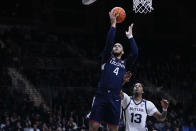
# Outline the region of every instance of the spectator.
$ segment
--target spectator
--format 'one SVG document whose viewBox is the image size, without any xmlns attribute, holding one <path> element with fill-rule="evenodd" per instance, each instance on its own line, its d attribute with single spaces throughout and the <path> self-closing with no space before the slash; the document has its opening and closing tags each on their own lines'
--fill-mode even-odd
<svg viewBox="0 0 196 131">
<path fill-rule="evenodd" d="M 13 128 L 10 123 L 10 120 L 8 119 L 6 119 L 6 123 L 4 127 L 3 126 L 2 131 L 12 131 L 13 129 Z"/>
<path fill-rule="evenodd" d="M 77 129 L 77 125 L 74 121 L 72 117 L 70 117 L 68 122 L 67 123 L 67 129 L 70 130 L 76 130 Z"/>
</svg>

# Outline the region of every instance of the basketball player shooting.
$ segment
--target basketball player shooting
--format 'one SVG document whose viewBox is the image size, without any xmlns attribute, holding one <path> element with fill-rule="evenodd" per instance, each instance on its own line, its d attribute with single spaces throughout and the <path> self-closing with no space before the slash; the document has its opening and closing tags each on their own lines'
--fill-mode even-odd
<svg viewBox="0 0 196 131">
<path fill-rule="evenodd" d="M 135 41 L 132 34 L 133 24 L 129 26 L 128 30 L 125 34 L 129 40 L 130 46 L 130 51 L 128 56 L 126 60 L 121 60 L 121 58 L 124 53 L 123 47 L 122 44 L 118 43 L 114 43 L 115 36 L 116 30 L 116 26 L 117 20 L 116 22 L 117 15 L 113 14 L 115 13 L 110 12 L 109 14 L 111 25 L 111 27 L 108 33 L 106 41 L 106 44 L 104 49 L 102 55 L 101 77 L 98 84 L 98 88 L 95 96 L 93 102 L 91 111 L 88 115 L 89 121 L 89 130 L 92 131 L 97 131 L 101 123 L 107 124 L 110 131 L 117 131 L 118 129 L 119 122 L 121 109 L 121 101 L 120 92 L 122 87 L 123 77 L 126 71 L 130 70 L 134 64 L 137 58 L 138 54 L 138 49 Z"/>
<path fill-rule="evenodd" d="M 144 93 L 143 89 L 143 85 L 141 83 L 137 83 L 134 85 L 133 92 L 133 96 L 129 96 L 125 93 L 121 91 L 121 95 L 123 111 L 124 115 L 125 125 L 125 130 L 128 131 L 146 131 L 146 123 L 147 115 L 155 117 L 158 121 L 163 121 L 166 119 L 167 113 L 167 109 L 169 105 L 168 101 L 164 99 L 161 100 L 162 112 L 161 114 L 151 101 L 146 100 L 142 98 L 142 94 Z M 129 75 L 125 75 L 125 77 L 129 77 Z M 124 78 L 124 80 L 127 80 L 129 78 Z"/>
</svg>

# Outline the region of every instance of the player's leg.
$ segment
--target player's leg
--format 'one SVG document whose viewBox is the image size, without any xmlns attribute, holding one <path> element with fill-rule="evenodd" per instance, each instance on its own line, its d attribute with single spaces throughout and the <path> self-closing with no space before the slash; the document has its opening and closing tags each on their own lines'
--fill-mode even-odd
<svg viewBox="0 0 196 131">
<path fill-rule="evenodd" d="M 119 126 L 115 125 L 108 125 L 109 131 L 118 131 Z"/>
<path fill-rule="evenodd" d="M 105 121 L 105 117 L 104 117 L 106 105 L 105 103 L 105 99 L 101 97 L 95 97 L 95 99 L 93 101 L 92 107 L 91 111 L 87 117 L 89 120 L 89 130 L 92 131 L 97 131 L 100 125 L 100 123 Z"/>
<path fill-rule="evenodd" d="M 118 131 L 119 125 L 120 116 L 121 108 L 121 101 L 120 97 L 118 98 L 119 97 L 111 99 L 110 104 L 108 104 L 108 107 L 107 120 L 109 131 Z"/>
<path fill-rule="evenodd" d="M 90 120 L 89 121 L 89 131 L 97 131 L 100 125 L 100 123 Z"/>
</svg>

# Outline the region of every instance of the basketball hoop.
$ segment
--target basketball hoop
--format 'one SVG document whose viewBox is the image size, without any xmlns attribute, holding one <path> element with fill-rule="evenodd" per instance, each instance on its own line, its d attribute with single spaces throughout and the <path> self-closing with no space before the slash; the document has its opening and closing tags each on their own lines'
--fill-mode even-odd
<svg viewBox="0 0 196 131">
<path fill-rule="evenodd" d="M 97 0 L 82 0 L 82 4 L 85 5 L 89 5 L 95 2 Z"/>
<path fill-rule="evenodd" d="M 153 9 L 152 4 L 152 0 L 133 0 L 133 11 L 136 13 L 145 13 L 145 14 L 152 11 Z"/>
</svg>

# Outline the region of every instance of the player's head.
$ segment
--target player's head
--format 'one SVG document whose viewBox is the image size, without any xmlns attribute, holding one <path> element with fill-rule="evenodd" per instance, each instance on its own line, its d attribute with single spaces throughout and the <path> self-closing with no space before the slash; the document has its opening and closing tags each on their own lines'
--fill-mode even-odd
<svg viewBox="0 0 196 131">
<path fill-rule="evenodd" d="M 119 57 L 120 55 L 120 57 L 124 54 L 124 50 L 122 44 L 118 43 L 114 44 L 112 51 L 112 53 L 115 57 Z"/>
<path fill-rule="evenodd" d="M 133 90 L 133 94 L 136 95 L 142 95 L 144 93 L 143 86 L 141 83 L 136 83 L 134 86 Z"/>
</svg>

